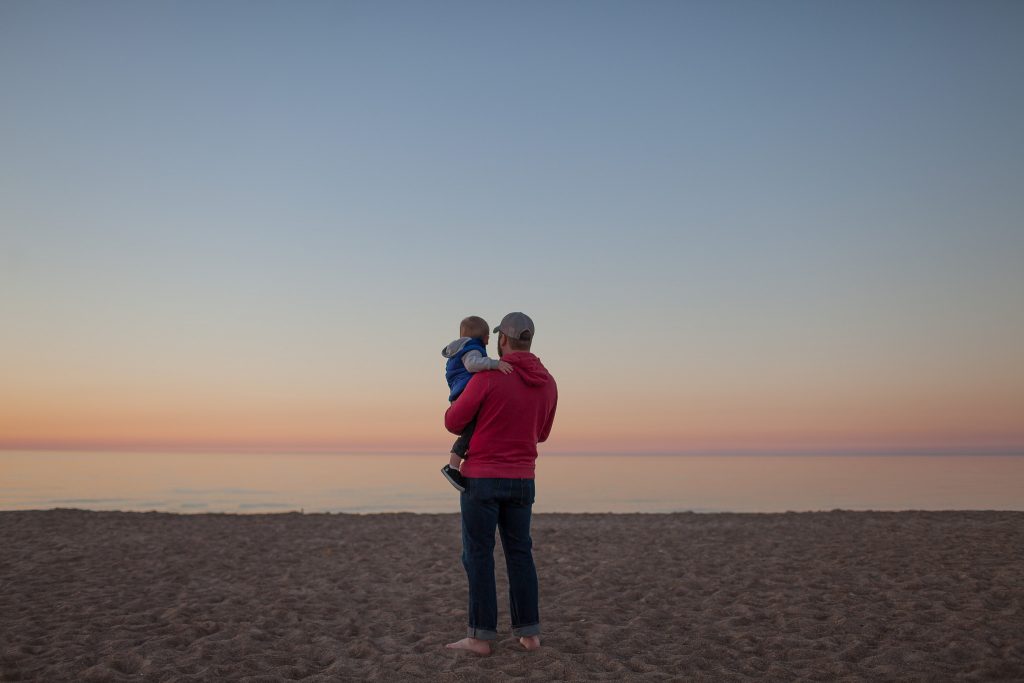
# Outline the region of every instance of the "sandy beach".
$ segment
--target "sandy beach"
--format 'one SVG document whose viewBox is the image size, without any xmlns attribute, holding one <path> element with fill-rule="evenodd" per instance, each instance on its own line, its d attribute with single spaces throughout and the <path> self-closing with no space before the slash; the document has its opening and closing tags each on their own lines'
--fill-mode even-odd
<svg viewBox="0 0 1024 683">
<path fill-rule="evenodd" d="M 520 651 L 508 628 L 503 562 L 498 561 L 500 634 L 492 657 L 445 651 L 442 644 L 465 635 L 465 580 L 459 557 L 459 518 L 455 515 L 189 515 L 56 510 L 0 513 L 0 679 L 51 681 L 510 680 L 1024 680 L 1024 512 L 842 512 L 774 514 L 536 515 L 534 522 L 535 553 L 540 577 L 544 648 L 534 654 Z"/>
</svg>

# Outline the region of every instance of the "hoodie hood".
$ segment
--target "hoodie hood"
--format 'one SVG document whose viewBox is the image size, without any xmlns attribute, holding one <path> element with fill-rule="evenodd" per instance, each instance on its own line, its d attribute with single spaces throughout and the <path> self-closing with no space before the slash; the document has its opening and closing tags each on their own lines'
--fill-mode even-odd
<svg viewBox="0 0 1024 683">
<path fill-rule="evenodd" d="M 468 337 L 462 337 L 451 342 L 441 350 L 441 355 L 446 358 L 452 358 L 461 351 L 466 344 L 474 338 Z"/>
<path fill-rule="evenodd" d="M 538 357 L 529 352 L 512 352 L 505 355 L 500 359 L 507 362 L 514 367 L 516 376 L 520 377 L 528 386 L 537 387 L 545 385 L 552 379 L 549 373 Z"/>
</svg>

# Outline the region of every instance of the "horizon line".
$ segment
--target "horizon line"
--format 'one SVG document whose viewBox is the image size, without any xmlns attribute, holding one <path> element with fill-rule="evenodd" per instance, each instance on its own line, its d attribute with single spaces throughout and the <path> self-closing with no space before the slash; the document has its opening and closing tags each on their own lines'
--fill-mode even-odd
<svg viewBox="0 0 1024 683">
<path fill-rule="evenodd" d="M 944 447 L 938 446 L 892 446 L 852 448 L 847 447 L 733 448 L 636 449 L 628 450 L 618 448 L 596 449 L 540 449 L 540 454 L 582 456 L 590 455 L 611 456 L 839 456 L 954 456 L 993 455 L 1024 456 L 1024 445 L 1010 445 L 966 447 L 961 445 Z M 406 455 L 427 456 L 437 454 L 444 455 L 443 450 L 429 447 L 383 448 L 336 447 L 320 446 L 294 446 L 290 447 L 237 445 L 105 444 L 5 444 L 0 441 L 0 453 L 24 451 L 30 452 L 95 453 L 104 452 L 119 453 L 210 454 L 227 453 L 261 455 L 271 454 L 284 455 L 320 454 L 327 455 Z"/>
</svg>

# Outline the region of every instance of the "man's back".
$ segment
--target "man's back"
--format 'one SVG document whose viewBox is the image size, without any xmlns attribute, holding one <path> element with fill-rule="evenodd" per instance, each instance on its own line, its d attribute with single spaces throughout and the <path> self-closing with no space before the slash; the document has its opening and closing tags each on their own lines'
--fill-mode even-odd
<svg viewBox="0 0 1024 683">
<path fill-rule="evenodd" d="M 536 356 L 527 351 L 506 352 L 501 358 L 513 366 L 514 371 L 507 375 L 497 372 L 483 372 L 475 375 L 462 394 L 449 408 L 445 416 L 445 426 L 450 432 L 459 433 L 476 415 L 477 425 L 469 447 L 468 458 L 460 470 L 465 477 L 534 478 L 537 443 L 546 440 L 551 430 L 557 403 L 557 387 L 554 379 Z"/>
</svg>

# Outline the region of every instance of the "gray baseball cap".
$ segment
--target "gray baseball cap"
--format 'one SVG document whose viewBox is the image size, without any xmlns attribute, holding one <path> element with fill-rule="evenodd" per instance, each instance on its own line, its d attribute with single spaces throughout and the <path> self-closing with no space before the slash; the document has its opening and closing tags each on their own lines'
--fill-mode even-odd
<svg viewBox="0 0 1024 683">
<path fill-rule="evenodd" d="M 492 331 L 496 333 L 500 332 L 513 339 L 523 339 L 523 334 L 528 331 L 530 334 L 524 338 L 530 339 L 534 336 L 535 332 L 534 324 L 531 318 L 522 312 L 513 312 L 504 316 L 499 325 Z"/>
</svg>

